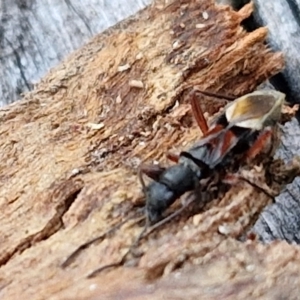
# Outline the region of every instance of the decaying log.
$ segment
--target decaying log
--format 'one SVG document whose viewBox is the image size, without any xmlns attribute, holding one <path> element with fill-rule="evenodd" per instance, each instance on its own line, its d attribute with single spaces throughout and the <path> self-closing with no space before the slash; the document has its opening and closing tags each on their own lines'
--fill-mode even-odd
<svg viewBox="0 0 300 300">
<path fill-rule="evenodd" d="M 275 203 L 267 207 L 263 212 L 254 227 L 254 231 L 260 236 L 260 240 L 264 242 L 268 242 L 279 239 L 284 240 L 290 243 L 300 243 L 300 209 L 299 196 L 300 178 L 296 178 L 294 182 L 286 187 L 285 191 L 277 197 Z M 281 138 L 281 145 L 277 151 L 277 155 L 287 161 L 291 160 L 292 157 L 300 153 L 300 128 L 297 120 L 295 119 L 283 126 L 283 134 Z"/>
<path fill-rule="evenodd" d="M 0 76 L 1 80 L 0 85 L 0 106 L 13 102 L 20 98 L 20 94 L 32 89 L 35 84 L 48 72 L 48 70 L 58 64 L 64 58 L 73 51 L 81 47 L 95 35 L 141 9 L 145 7 L 150 2 L 146 0 L 136 0 L 129 2 L 114 0 L 107 1 L 97 0 L 87 2 L 73 0 L 71 1 L 52 1 L 50 6 L 48 1 L 40 0 L 32 0 L 28 1 L 18 0 L 2 0 L 0 4 L 0 25 L 1 29 L 0 44 L 1 53 L 0 58 Z"/>
<path fill-rule="evenodd" d="M 206 272 L 201 269 L 206 264 L 216 270 L 222 253 L 227 253 L 229 262 L 246 256 L 250 266 L 255 263 L 255 254 L 247 256 L 248 247 L 231 239 L 239 236 L 254 223 L 261 211 L 271 201 L 267 195 L 244 182 L 239 183 L 222 198 L 205 211 L 189 218 L 185 215 L 159 230 L 140 245 L 145 254 L 140 260 L 130 259 L 124 267 L 105 272 L 90 281 L 85 276 L 93 269 L 120 259 L 142 228 L 137 222 L 131 221 L 86 249 L 64 270 L 60 266 L 67 256 L 81 244 L 106 231 L 131 213 L 136 213 L 143 200 L 136 174 L 137 167 L 142 160 L 166 163 L 164 154 L 169 150 L 181 151 L 200 137 L 199 130 L 193 120 L 185 95 L 191 87 L 196 86 L 203 90 L 209 90 L 237 96 L 250 91 L 283 68 L 282 54 L 272 52 L 263 44 L 268 30 L 261 28 L 248 34 L 239 24 L 253 12 L 250 4 L 236 13 L 228 7 L 215 7 L 212 1 L 190 1 L 157 2 L 129 20 L 101 34 L 49 73 L 33 91 L 25 95 L 22 100 L 0 110 L 1 153 L 0 222 L 1 249 L 0 253 L 1 299 L 67 299 L 96 297 L 132 299 L 143 299 L 138 290 L 147 293 L 146 277 L 154 279 L 164 274 L 166 283 L 158 283 L 162 290 L 172 277 L 169 273 L 179 267 L 191 267 L 196 272 Z M 260 257 L 265 258 L 267 252 L 273 260 L 278 249 L 294 253 L 298 250 L 281 242 L 275 246 L 265 247 L 254 241 L 249 246 L 253 253 L 262 253 Z M 203 97 L 201 104 L 210 114 L 215 113 L 224 103 Z M 252 289 L 266 295 L 276 282 L 271 280 L 264 290 L 261 280 L 251 281 Z M 238 283 L 244 277 L 244 269 L 231 266 Z M 258 272 L 269 279 L 269 264 L 262 265 Z M 292 274 L 280 268 L 274 277 L 279 279 L 283 272 L 292 280 Z M 234 283 L 229 277 L 225 284 L 231 293 L 238 293 L 230 285 Z M 193 290 L 187 289 L 183 298 L 192 299 Z M 264 170 L 249 170 L 253 173 L 264 178 Z M 275 257 L 278 264 L 286 262 L 286 257 Z M 161 298 L 158 293 L 151 298 Z M 212 280 L 210 291 L 214 293 Z"/>
<path fill-rule="evenodd" d="M 282 51 L 285 56 L 285 67 L 280 76 L 274 80 L 274 84 L 283 91 L 289 95 L 289 101 L 300 103 L 300 86 L 298 81 L 299 75 L 299 53 L 298 55 L 300 33 L 299 22 L 299 11 L 300 13 L 299 1 L 291 0 L 276 0 L 272 1 L 256 0 L 252 0 L 255 8 L 250 21 L 249 19 L 246 25 L 250 29 L 256 28 L 262 26 L 267 26 L 269 33 L 267 39 L 269 45 L 276 51 Z M 230 5 L 236 9 L 240 8 L 245 4 L 250 2 L 250 0 L 216 0 L 218 3 Z"/>
<path fill-rule="evenodd" d="M 246 24 L 246 28 L 251 29 L 266 25 L 269 33 L 267 38 L 268 44 L 274 50 L 278 50 L 284 52 L 285 67 L 279 75 L 271 81 L 278 88 L 286 93 L 288 101 L 292 103 L 299 103 L 299 95 L 300 88 L 298 80 L 299 76 L 298 59 L 299 61 L 298 46 L 300 33 L 299 30 L 299 2 L 295 1 L 281 0 L 268 1 L 260 0 L 253 0 L 254 6 L 254 14 Z M 300 243 L 300 211 L 299 192 L 300 182 L 298 178 L 293 184 L 288 186 L 285 192 L 276 198 L 276 203 L 268 206 L 255 225 L 254 229 L 263 242 L 267 242 L 278 239 L 286 240 L 291 243 Z M 291 157 L 298 154 L 300 150 L 300 128 L 298 122 L 295 120 L 284 127 L 284 134 L 282 140 L 282 144 L 277 154 L 288 161 Z M 218 0 L 219 3 L 231 5 L 237 10 L 250 0 Z"/>
<path fill-rule="evenodd" d="M 172 274 L 155 282 L 149 282 L 146 284 L 137 280 L 131 282 L 129 277 L 127 285 L 117 279 L 112 282 L 106 282 L 111 287 L 106 290 L 96 287 L 91 299 L 95 300 L 100 298 L 103 299 L 141 299 L 145 300 L 156 299 L 189 299 L 193 300 L 204 299 L 224 299 L 228 300 L 235 299 L 239 300 L 250 299 L 299 299 L 299 286 L 300 282 L 298 274 L 300 258 L 299 248 L 293 247 L 282 242 L 277 242 L 270 246 L 266 246 L 240 243 L 231 239 L 223 242 L 207 256 L 204 263 L 199 267 L 194 266 L 176 271 Z"/>
<path fill-rule="evenodd" d="M 290 100 L 299 103 L 300 101 L 300 87 L 298 79 L 300 74 L 298 66 L 300 62 L 299 51 L 298 53 L 300 33 L 299 22 L 299 1 L 289 0 L 278 0 L 270 2 L 259 0 L 254 0 L 255 10 L 254 15 L 254 19 L 257 26 L 267 26 L 269 31 L 268 42 L 274 50 L 279 50 L 283 52 L 285 56 L 285 64 L 286 66 L 282 72 L 286 84 L 281 84 L 290 97 Z"/>
<path fill-rule="evenodd" d="M 0 21 L 2 34 L 0 38 L 1 44 L 1 63 L 0 106 L 20 98 L 20 94 L 31 89 L 34 84 L 52 67 L 57 64 L 68 54 L 81 46 L 93 36 L 98 33 L 140 9 L 151 3 L 151 0 L 127 0 L 126 2 L 118 0 L 104 1 L 97 0 L 86 3 L 77 0 L 51 3 L 51 8 L 46 0 L 25 2 L 21 0 L 12 1 L 3 0 L 0 5 Z M 271 1 L 253 0 L 255 7 L 254 19 L 257 26 L 267 26 L 269 30 L 268 42 L 274 49 L 284 52 L 286 64 L 283 73 L 288 86 L 286 92 L 293 96 L 294 101 L 299 101 L 299 91 L 297 62 L 298 58 L 298 44 L 299 28 L 298 23 L 299 13 L 299 6 L 296 1 L 278 0 Z M 215 0 L 219 3 L 231 5 L 237 10 L 250 0 Z"/>
</svg>

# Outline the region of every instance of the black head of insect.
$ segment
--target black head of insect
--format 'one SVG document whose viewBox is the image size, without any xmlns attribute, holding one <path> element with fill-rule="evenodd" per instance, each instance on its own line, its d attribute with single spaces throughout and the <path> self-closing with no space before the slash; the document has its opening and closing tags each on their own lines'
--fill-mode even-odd
<svg viewBox="0 0 300 300">
<path fill-rule="evenodd" d="M 141 176 L 141 180 L 143 187 L 143 191 L 145 195 L 146 199 L 146 211 L 147 217 L 150 223 L 155 223 L 161 219 L 162 213 L 182 195 L 186 192 L 195 189 L 198 184 L 200 174 L 195 173 L 189 166 L 182 163 L 180 163 L 165 169 L 162 168 L 160 174 L 157 174 L 156 179 L 146 186 Z M 146 174 L 154 179 L 151 175 L 152 169 L 149 168 L 156 168 L 156 166 L 144 166 L 141 168 L 141 172 Z"/>
</svg>

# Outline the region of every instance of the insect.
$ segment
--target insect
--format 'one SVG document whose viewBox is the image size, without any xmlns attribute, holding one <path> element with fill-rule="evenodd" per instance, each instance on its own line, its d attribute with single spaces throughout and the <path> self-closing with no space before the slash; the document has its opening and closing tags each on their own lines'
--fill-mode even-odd
<svg viewBox="0 0 300 300">
<path fill-rule="evenodd" d="M 176 164 L 167 168 L 157 165 L 141 165 L 139 175 L 146 201 L 146 226 L 127 252 L 115 263 L 103 266 L 90 273 L 87 277 L 92 277 L 109 268 L 122 265 L 128 256 L 140 241 L 160 226 L 182 211 L 184 207 L 162 220 L 163 214 L 180 196 L 189 191 L 194 191 L 196 195 L 206 189 L 210 179 L 218 184 L 229 172 L 233 172 L 250 160 L 254 160 L 259 154 L 272 146 L 274 130 L 281 116 L 281 110 L 286 95 L 272 90 L 264 90 L 251 93 L 238 98 L 226 106 L 221 114 L 208 126 L 196 97 L 196 91 L 191 91 L 191 106 L 195 119 L 204 136 L 188 150 L 182 152 L 178 155 L 167 155 Z M 67 267 L 80 252 L 96 241 L 101 240 L 110 232 L 120 227 L 126 220 L 104 234 L 78 247 L 62 264 L 63 268 Z M 148 185 L 144 184 L 143 173 L 154 180 Z M 207 92 L 200 92 L 209 96 L 215 96 L 215 94 Z M 205 184 L 200 181 L 206 180 Z M 149 229 L 149 224 L 153 224 Z"/>
<path fill-rule="evenodd" d="M 280 92 L 272 90 L 262 90 L 245 95 L 228 104 L 220 115 L 208 126 L 204 117 L 201 109 L 193 91 L 191 97 L 191 104 L 194 116 L 200 128 L 203 133 L 203 137 L 193 146 L 189 150 L 181 152 L 179 156 L 173 155 L 168 155 L 176 164 L 167 168 L 158 165 L 142 166 L 140 170 L 140 179 L 146 199 L 146 212 L 149 223 L 153 224 L 159 221 L 162 217 L 163 212 L 177 200 L 180 196 L 189 191 L 201 192 L 204 188 L 201 184 L 201 180 L 217 177 L 225 177 L 227 172 L 233 172 L 242 164 L 255 158 L 268 145 L 272 143 L 274 127 L 280 119 L 282 106 L 286 96 Z M 150 184 L 146 186 L 143 179 L 143 174 L 145 174 L 153 180 Z"/>
</svg>

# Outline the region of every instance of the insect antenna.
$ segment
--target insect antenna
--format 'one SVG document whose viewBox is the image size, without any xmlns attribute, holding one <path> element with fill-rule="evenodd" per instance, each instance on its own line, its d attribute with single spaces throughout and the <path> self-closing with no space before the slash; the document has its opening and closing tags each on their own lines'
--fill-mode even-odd
<svg viewBox="0 0 300 300">
<path fill-rule="evenodd" d="M 206 91 L 196 88 L 195 87 L 195 91 L 196 91 L 203 94 L 204 95 L 211 97 L 222 98 L 226 100 L 227 100 L 231 101 L 236 99 L 238 97 L 234 96 L 230 96 L 218 93 L 210 92 L 211 91 Z"/>
<path fill-rule="evenodd" d="M 82 244 L 76 249 L 61 263 L 60 267 L 64 269 L 65 268 L 69 266 L 81 252 L 82 251 L 87 248 L 91 245 L 97 242 L 101 241 L 109 235 L 118 229 L 127 222 L 131 219 L 134 218 L 134 215 L 130 215 L 122 221 L 118 223 L 114 226 L 112 227 L 102 234 Z M 136 222 L 139 222 L 145 218 L 145 216 L 142 216 L 142 217 L 136 220 Z"/>
<path fill-rule="evenodd" d="M 142 191 L 144 192 L 146 189 L 146 185 L 143 177 L 143 173 L 141 167 L 140 167 L 138 171 L 138 177 L 140 182 L 142 186 Z"/>
<path fill-rule="evenodd" d="M 191 194 L 190 197 L 183 206 L 172 213 L 171 214 L 160 221 L 151 226 L 148 231 L 144 233 L 145 234 L 140 237 L 140 240 L 148 236 L 153 232 L 164 225 L 172 220 L 178 216 L 186 209 L 197 199 L 194 194 Z"/>
<path fill-rule="evenodd" d="M 147 237 L 148 236 L 160 227 L 161 227 L 172 220 L 176 217 L 180 215 L 185 209 L 197 199 L 194 194 L 191 194 L 190 197 L 182 207 L 171 214 L 165 218 L 151 226 L 149 224 L 149 220 L 147 220 L 145 225 L 141 232 L 140 233 L 133 242 L 128 250 L 122 257 L 120 260 L 114 263 L 108 264 L 101 267 L 93 271 L 87 275 L 87 278 L 92 278 L 96 276 L 103 271 L 108 269 L 110 268 L 119 267 L 123 265 L 124 265 L 129 254 L 133 254 L 134 250 L 139 246 L 140 241 Z"/>
<path fill-rule="evenodd" d="M 148 227 L 147 227 L 148 225 L 146 224 L 139 235 L 138 236 L 127 251 L 121 258 L 120 260 L 114 263 L 108 264 L 96 269 L 90 273 L 85 277 L 90 278 L 92 278 L 96 276 L 103 271 L 112 268 L 122 266 L 126 262 L 126 258 L 127 258 L 129 254 L 133 253 L 133 249 L 135 249 L 138 245 L 140 241 L 143 237 L 144 232 L 146 231 Z"/>
</svg>

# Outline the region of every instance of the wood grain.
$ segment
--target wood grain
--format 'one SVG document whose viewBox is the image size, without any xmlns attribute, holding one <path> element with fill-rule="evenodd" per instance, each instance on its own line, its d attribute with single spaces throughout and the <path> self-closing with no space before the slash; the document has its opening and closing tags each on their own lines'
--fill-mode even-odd
<svg viewBox="0 0 300 300">
<path fill-rule="evenodd" d="M 67 256 L 81 244 L 106 231 L 131 213 L 138 213 L 138 207 L 144 204 L 137 176 L 137 167 L 141 161 L 166 163 L 164 154 L 169 150 L 180 151 L 195 142 L 201 135 L 192 117 L 186 95 L 193 86 L 206 90 L 219 91 L 237 96 L 249 92 L 283 68 L 283 54 L 273 52 L 264 44 L 267 32 L 263 27 L 248 34 L 239 24 L 252 13 L 252 6 L 248 5 L 236 13 L 228 7 L 216 7 L 212 1 L 188 1 L 159 1 L 131 18 L 97 36 L 46 75 L 32 92 L 26 94 L 23 99 L 0 110 L 0 165 L 1 175 L 0 198 L 0 246 L 1 260 L 0 277 L 0 299 L 87 299 L 101 295 L 109 298 L 133 299 L 137 291 L 130 288 L 140 284 L 145 293 L 147 286 L 146 278 L 153 273 L 159 278 L 164 273 L 166 278 L 178 267 L 203 265 L 214 251 L 235 256 L 234 248 L 243 255 L 245 248 L 235 242 L 231 245 L 232 238 L 238 237 L 251 227 L 262 210 L 271 200 L 265 194 L 245 183 L 238 184 L 204 211 L 195 216 L 183 215 L 141 244 L 145 254 L 140 261 L 130 259 L 125 266 L 100 275 L 89 281 L 85 276 L 97 267 L 120 259 L 142 228 L 136 221 L 128 222 L 113 234 L 104 237 L 99 243 L 87 248 L 65 270 L 60 267 Z M 212 116 L 224 104 L 209 98 L 201 98 L 201 104 Z M 245 170 L 256 175 L 262 183 L 265 179 L 265 171 Z M 260 251 L 262 246 L 253 241 L 253 251 Z M 242 278 L 244 273 L 233 268 L 237 278 Z M 216 254 L 211 263 L 216 265 L 220 259 Z M 261 273 L 268 277 L 268 268 L 263 267 Z M 277 259 L 282 265 L 286 258 L 282 256 Z M 213 282 L 208 289 L 214 294 Z M 130 289 L 124 293 L 120 286 Z M 272 257 L 278 252 L 269 252 Z M 277 285 L 273 280 L 269 286 Z"/>
<path fill-rule="evenodd" d="M 27 1 L 19 0 L 15 1 L 5 0 L 0 3 L 1 29 L 1 36 L 0 75 L 1 79 L 0 90 L 0 106 L 14 101 L 20 98 L 20 94 L 30 90 L 50 69 L 58 64 L 68 55 L 75 50 L 81 47 L 97 34 L 127 17 L 135 13 L 150 3 L 150 0 L 124 1 L 115 0 L 105 1 L 100 0 L 84 2 L 80 1 L 50 1 L 46 0 L 36 1 Z"/>
</svg>

